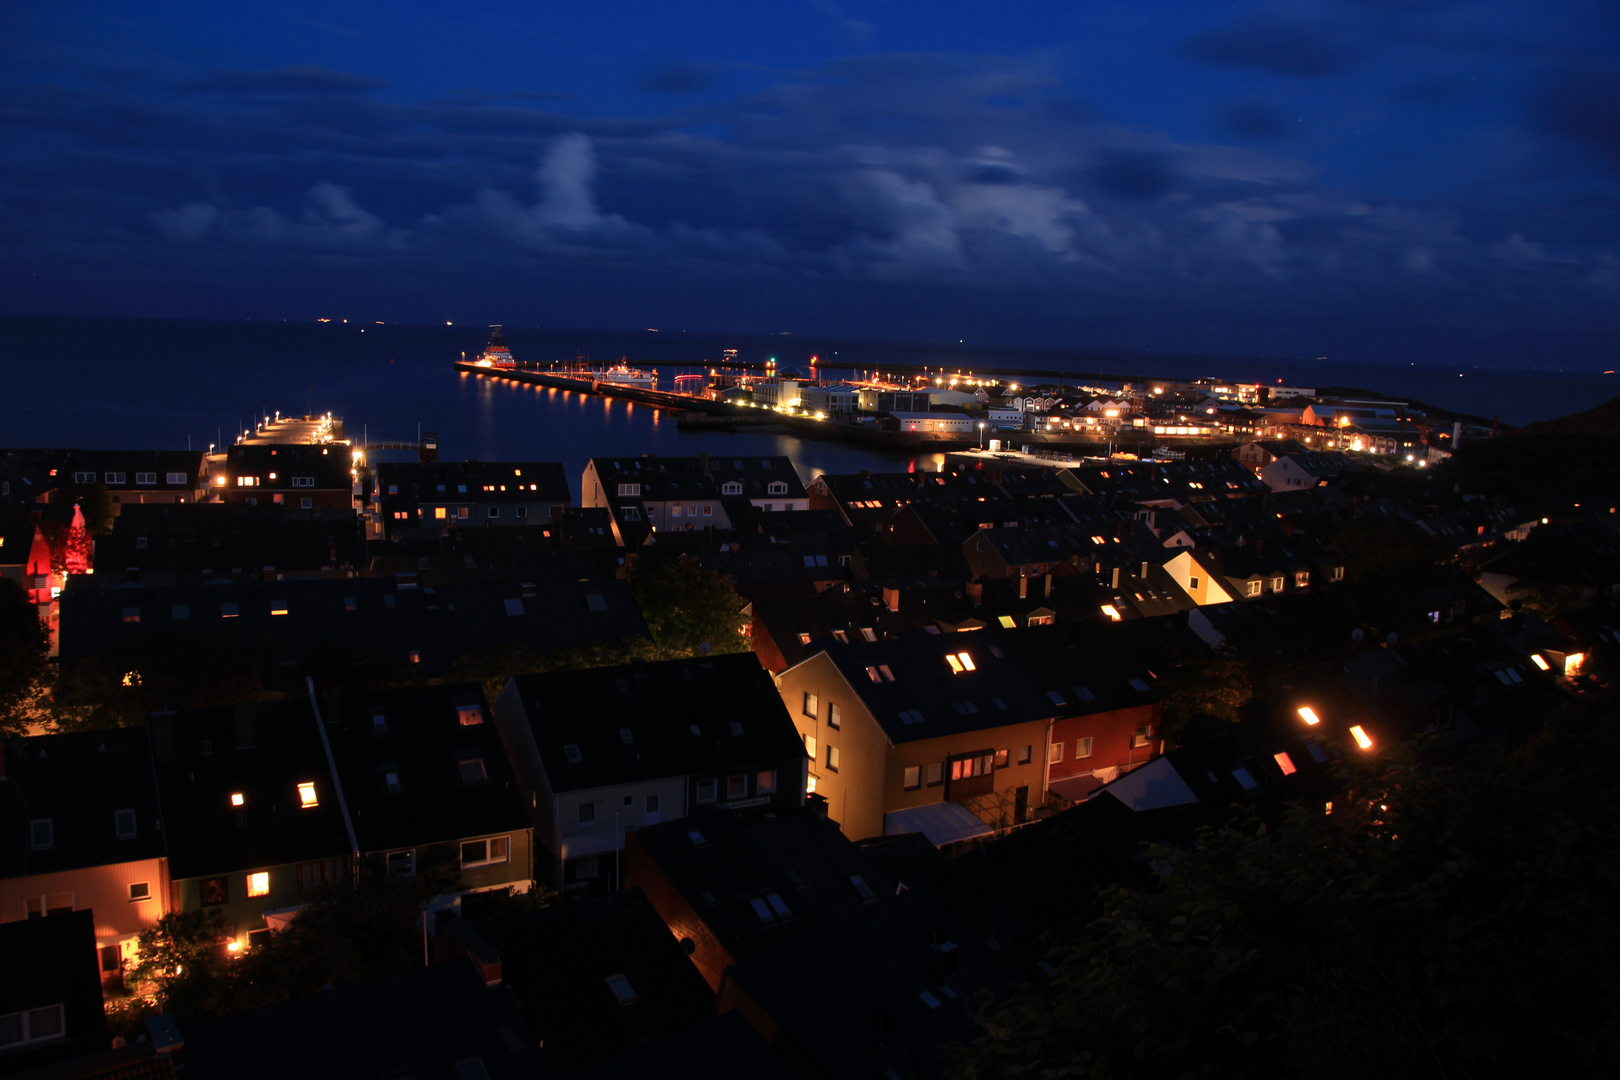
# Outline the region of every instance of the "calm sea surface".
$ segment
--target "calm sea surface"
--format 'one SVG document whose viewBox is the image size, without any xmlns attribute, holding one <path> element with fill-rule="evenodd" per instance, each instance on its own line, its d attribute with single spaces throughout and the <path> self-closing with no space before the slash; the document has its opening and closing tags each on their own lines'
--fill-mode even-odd
<svg viewBox="0 0 1620 1080">
<path fill-rule="evenodd" d="M 395 441 L 414 440 L 419 428 L 439 431 L 442 457 L 562 461 L 575 487 L 588 457 L 615 454 L 786 454 L 807 479 L 822 472 L 906 468 L 911 458 L 785 435 L 680 433 L 672 413 L 622 401 L 496 382 L 456 374 L 449 365 L 464 351 L 475 356 L 488 339 L 486 327 L 0 317 L 0 445 L 102 448 L 203 446 L 230 438 L 260 414 L 330 411 L 344 417 L 350 436 Z M 620 334 L 506 326 L 507 342 L 519 360 L 553 361 L 585 356 L 595 364 L 626 358 L 658 369 L 665 387 L 677 373 L 720 360 L 722 349 L 737 348 L 745 361 L 775 356 L 781 366 L 807 369 L 816 355 L 824 377 L 896 362 L 967 366 L 976 370 L 1061 369 L 1070 378 L 1083 373 L 1129 377 L 1214 375 L 1233 380 L 1358 386 L 1518 424 L 1582 411 L 1620 393 L 1620 377 L 1591 372 L 1331 365 L 1281 359 L 1007 349 L 964 344 L 861 342 L 664 333 Z"/>
</svg>

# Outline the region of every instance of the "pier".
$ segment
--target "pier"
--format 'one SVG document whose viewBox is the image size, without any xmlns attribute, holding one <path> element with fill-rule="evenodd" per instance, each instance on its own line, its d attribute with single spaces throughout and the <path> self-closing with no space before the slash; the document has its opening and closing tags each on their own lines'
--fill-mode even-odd
<svg viewBox="0 0 1620 1080">
<path fill-rule="evenodd" d="M 703 415 L 709 421 L 691 426 L 723 432 L 743 426 L 777 426 L 801 438 L 837 440 L 900 453 L 954 449 L 976 444 L 977 440 L 926 438 L 922 433 L 882 431 L 870 424 L 857 424 L 815 417 L 753 412 L 725 402 L 665 391 L 628 386 L 600 380 L 567 377 L 534 370 L 492 368 L 458 360 L 453 366 L 462 374 L 609 397 L 616 397 L 661 408 Z"/>
</svg>

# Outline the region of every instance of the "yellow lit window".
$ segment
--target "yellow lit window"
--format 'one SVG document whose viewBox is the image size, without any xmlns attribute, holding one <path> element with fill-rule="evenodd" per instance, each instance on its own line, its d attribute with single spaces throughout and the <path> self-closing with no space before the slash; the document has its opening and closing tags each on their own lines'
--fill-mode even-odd
<svg viewBox="0 0 1620 1080">
<path fill-rule="evenodd" d="M 1320 718 L 1310 706 L 1302 707 L 1297 710 L 1299 716 L 1309 725 L 1313 726 L 1320 723 Z"/>
<path fill-rule="evenodd" d="M 441 520 L 445 519 L 447 515 L 447 511 L 445 507 L 436 507 L 434 510 L 434 514 L 435 518 Z"/>
<path fill-rule="evenodd" d="M 247 875 L 247 896 L 256 897 L 268 895 L 269 891 L 269 872 L 258 872 Z"/>
<path fill-rule="evenodd" d="M 1538 654 L 1532 654 L 1530 658 L 1532 662 L 1536 665 L 1538 669 L 1545 671 L 1549 670 L 1550 666 L 1544 658 Z"/>
<path fill-rule="evenodd" d="M 963 668 L 968 671 L 972 671 L 976 670 L 975 664 L 968 652 L 964 651 L 958 654 L 959 659 Z"/>
<path fill-rule="evenodd" d="M 233 807 L 243 807 L 245 800 L 244 793 L 239 792 L 231 793 L 230 802 Z"/>
<path fill-rule="evenodd" d="M 318 806 L 316 790 L 313 782 L 305 782 L 297 785 L 298 793 L 301 806 L 305 808 L 312 808 Z"/>
<path fill-rule="evenodd" d="M 1360 725 L 1355 725 L 1348 730 L 1361 749 L 1366 750 L 1371 749 L 1373 745 L 1373 741 L 1371 739 Z"/>
</svg>

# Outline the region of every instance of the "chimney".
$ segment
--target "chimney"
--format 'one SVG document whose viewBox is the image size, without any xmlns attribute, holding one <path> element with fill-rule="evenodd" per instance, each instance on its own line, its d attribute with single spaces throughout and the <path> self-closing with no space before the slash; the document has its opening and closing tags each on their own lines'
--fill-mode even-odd
<svg viewBox="0 0 1620 1080">
<path fill-rule="evenodd" d="M 1019 585 L 1018 589 L 1019 599 L 1027 599 L 1027 592 L 1028 580 L 1027 576 L 1020 575 L 1019 580 Z"/>
<path fill-rule="evenodd" d="M 975 608 L 981 605 L 983 593 L 983 583 L 980 581 L 967 582 L 966 589 L 967 595 Z"/>
<path fill-rule="evenodd" d="M 247 750 L 256 748 L 256 728 L 254 706 L 250 704 L 239 704 L 234 707 L 234 718 L 236 750 Z"/>
<path fill-rule="evenodd" d="M 899 589 L 895 587 L 884 587 L 882 590 L 882 598 L 885 605 L 890 612 L 898 612 L 900 609 L 900 596 Z"/>
</svg>

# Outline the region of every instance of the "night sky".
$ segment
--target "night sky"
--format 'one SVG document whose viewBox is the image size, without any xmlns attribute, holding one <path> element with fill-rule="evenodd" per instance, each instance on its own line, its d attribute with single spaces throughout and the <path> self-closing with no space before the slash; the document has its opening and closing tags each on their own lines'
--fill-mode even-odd
<svg viewBox="0 0 1620 1080">
<path fill-rule="evenodd" d="M 484 4 L 247 2 L 81 3 L 0 3 L 0 311 L 30 314 L 492 322 L 567 327 L 683 329 L 1252 353 L 1379 361 L 1613 367 L 1620 335 L 1620 10 L 1615 0 L 982 3 L 808 0 L 755 3 Z"/>
</svg>

